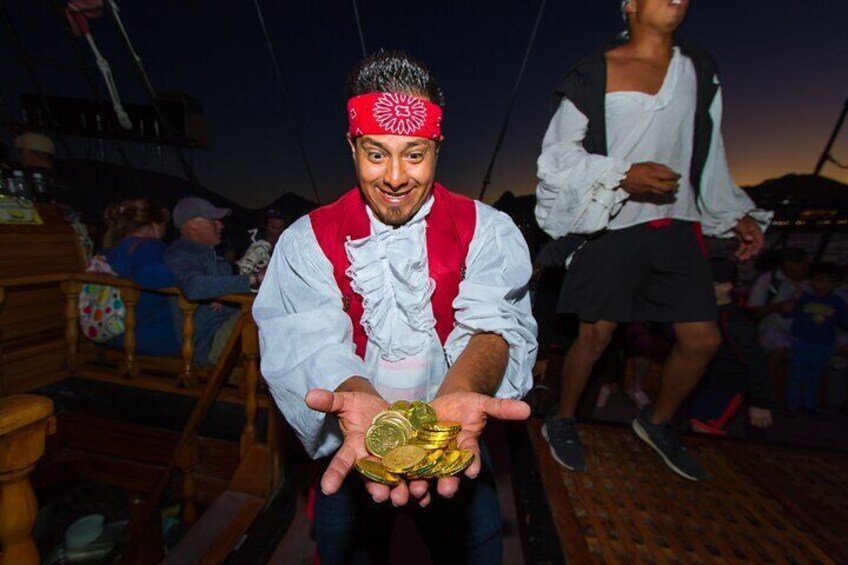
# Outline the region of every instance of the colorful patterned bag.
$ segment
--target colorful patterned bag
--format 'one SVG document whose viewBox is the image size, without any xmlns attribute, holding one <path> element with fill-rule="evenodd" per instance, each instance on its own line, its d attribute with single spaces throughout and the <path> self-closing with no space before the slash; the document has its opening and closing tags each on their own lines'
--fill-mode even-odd
<svg viewBox="0 0 848 565">
<path fill-rule="evenodd" d="M 85 337 L 97 343 L 105 343 L 124 333 L 125 327 L 126 308 L 121 296 L 119 287 L 91 283 L 87 283 L 82 286 L 79 296 L 79 324 L 82 332 Z M 106 274 L 117 276 L 102 256 L 96 256 L 91 259 L 86 272 Z"/>
</svg>

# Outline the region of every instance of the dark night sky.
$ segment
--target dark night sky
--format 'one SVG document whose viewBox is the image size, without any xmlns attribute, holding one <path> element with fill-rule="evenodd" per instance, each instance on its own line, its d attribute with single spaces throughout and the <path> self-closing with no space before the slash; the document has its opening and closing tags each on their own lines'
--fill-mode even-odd
<svg viewBox="0 0 848 565">
<path fill-rule="evenodd" d="M 326 202 L 353 185 L 352 167 L 343 136 L 345 128 L 343 84 L 348 71 L 361 57 L 351 1 L 261 1 L 289 93 L 290 106 L 284 107 L 251 1 L 173 0 L 123 1 L 121 7 L 125 25 L 157 90 L 187 92 L 204 103 L 211 148 L 193 152 L 197 173 L 204 185 L 242 204 L 258 208 L 289 189 L 308 197 L 311 192 L 291 124 L 296 122 L 302 133 L 322 197 Z M 733 172 L 739 184 L 752 184 L 791 172 L 811 172 L 848 94 L 848 3 L 844 0 L 694 0 L 681 34 L 710 48 L 720 63 L 725 100 L 724 133 Z M 475 196 L 479 190 L 537 12 L 539 3 L 498 0 L 441 0 L 413 3 L 358 0 L 367 48 L 405 49 L 429 64 L 447 96 L 445 143 L 438 176 L 448 187 Z M 491 201 L 507 189 L 522 194 L 534 190 L 535 162 L 551 110 L 551 92 L 559 77 L 579 58 L 609 40 L 622 29 L 617 0 L 549 0 L 486 200 Z M 90 96 L 51 0 L 9 0 L 6 6 L 49 94 Z M 102 18 L 92 23 L 95 38 L 112 66 L 121 96 L 126 102 L 147 102 L 109 19 Z M 32 90 L 5 29 L 0 38 L 0 89 L 4 104 L 0 119 L 19 118 L 18 93 Z M 138 166 L 161 168 L 154 149 L 126 143 L 130 159 Z M 848 163 L 848 124 L 833 151 L 838 160 Z M 823 174 L 848 183 L 848 172 L 828 164 Z M 172 154 L 167 151 L 163 169 L 178 172 Z M 75 142 L 75 152 L 86 154 L 86 143 Z M 107 158 L 115 157 L 107 144 Z M 81 43 L 90 62 L 91 52 Z M 10 142 L 6 131 L 0 139 Z"/>
</svg>

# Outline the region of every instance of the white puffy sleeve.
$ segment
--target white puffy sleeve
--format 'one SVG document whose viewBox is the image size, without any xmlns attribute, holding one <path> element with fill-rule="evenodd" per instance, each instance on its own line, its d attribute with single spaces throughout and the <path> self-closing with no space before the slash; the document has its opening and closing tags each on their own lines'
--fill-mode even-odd
<svg viewBox="0 0 848 565">
<path fill-rule="evenodd" d="M 539 182 L 536 193 L 537 201 L 535 212 L 537 221 L 542 229 L 556 239 L 569 233 L 590 234 L 605 228 L 611 217 L 617 213 L 629 195 L 619 187 L 630 167 L 631 163 L 612 157 L 590 154 L 582 146 L 588 127 L 588 119 L 572 102 L 564 98 L 548 127 L 537 163 L 537 174 Z"/>
<path fill-rule="evenodd" d="M 537 326 L 532 314 L 528 286 L 532 269 L 527 246 L 519 230 L 508 216 L 477 201 L 477 223 L 466 261 L 466 274 L 454 303 L 456 311 L 456 325 L 444 345 L 448 364 L 452 365 L 468 345 L 470 339 L 475 333 L 489 332 L 499 334 L 509 344 L 509 362 L 503 379 L 494 396 L 506 398 L 522 398 L 532 387 L 532 371 L 537 351 Z"/>
<path fill-rule="evenodd" d="M 729 237 L 733 235 L 731 230 L 741 218 L 747 215 L 757 221 L 763 231 L 767 228 L 774 213 L 769 211 L 758 209 L 748 195 L 734 183 L 729 170 L 721 130 L 723 105 L 721 89 L 716 94 L 710 109 L 710 115 L 714 125 L 710 146 L 701 181 L 701 188 L 699 196 L 699 205 L 702 215 L 702 227 L 705 235 L 716 237 Z"/>
<path fill-rule="evenodd" d="M 334 278 L 332 266 L 319 247 L 308 217 L 303 217 L 285 231 L 278 242 L 253 308 L 253 314 L 259 329 L 262 374 L 279 409 L 296 432 L 310 456 L 316 458 L 328 455 L 341 445 L 342 438 L 335 418 L 326 419 L 326 415 L 308 408 L 304 400 L 307 391 L 313 388 L 333 390 L 351 376 L 367 376 L 364 363 L 355 353 L 351 320 L 342 308 L 342 297 Z"/>
</svg>

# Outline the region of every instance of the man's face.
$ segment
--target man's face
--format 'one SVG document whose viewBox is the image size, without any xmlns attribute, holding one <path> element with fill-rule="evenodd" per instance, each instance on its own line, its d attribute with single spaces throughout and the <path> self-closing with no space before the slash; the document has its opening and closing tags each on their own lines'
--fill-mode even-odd
<svg viewBox="0 0 848 565">
<path fill-rule="evenodd" d="M 781 269 L 789 280 L 797 282 L 805 281 L 809 276 L 810 263 L 809 259 L 802 259 L 802 260 L 794 262 L 784 260 L 781 266 Z"/>
<path fill-rule="evenodd" d="M 635 15 L 635 19 L 630 19 L 632 25 L 651 27 L 657 30 L 670 33 L 677 29 L 684 19 L 689 5 L 689 0 L 632 0 L 625 8 L 626 13 Z"/>
<path fill-rule="evenodd" d="M 360 188 L 365 199 L 371 209 L 383 223 L 397 227 L 409 221 L 421 207 L 431 192 L 434 184 L 439 144 L 434 140 L 395 135 L 367 135 L 354 139 L 348 139 L 351 146 Z"/>
<path fill-rule="evenodd" d="M 272 243 L 276 243 L 285 228 L 285 220 L 278 218 L 269 218 L 266 220 L 265 235 L 266 240 Z"/>
<path fill-rule="evenodd" d="M 223 223 L 219 220 L 198 217 L 187 220 L 183 225 L 181 229 L 182 236 L 188 239 L 204 245 L 212 247 L 217 246 L 221 241 L 221 236 L 223 229 Z"/>
</svg>

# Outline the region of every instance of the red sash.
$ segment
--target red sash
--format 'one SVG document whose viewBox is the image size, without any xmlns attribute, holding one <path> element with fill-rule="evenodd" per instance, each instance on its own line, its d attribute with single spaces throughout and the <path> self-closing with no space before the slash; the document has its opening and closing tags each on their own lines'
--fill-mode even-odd
<svg viewBox="0 0 848 565">
<path fill-rule="evenodd" d="M 475 202 L 467 197 L 452 193 L 436 182 L 433 191 L 434 203 L 427 218 L 426 243 L 430 278 L 437 284 L 431 300 L 438 337 L 443 344 L 454 327 L 455 315 L 453 303 L 465 274 L 465 261 L 476 226 L 476 213 Z M 350 318 L 352 323 L 357 355 L 364 359 L 367 337 L 361 323 L 363 311 L 363 298 L 351 289 L 351 281 L 346 272 L 350 265 L 344 245 L 348 237 L 355 240 L 370 236 L 371 230 L 365 202 L 358 187 L 349 191 L 335 202 L 311 212 L 309 216 L 317 241 L 323 252 L 333 266 L 335 280 L 342 295 L 344 309 Z"/>
</svg>

